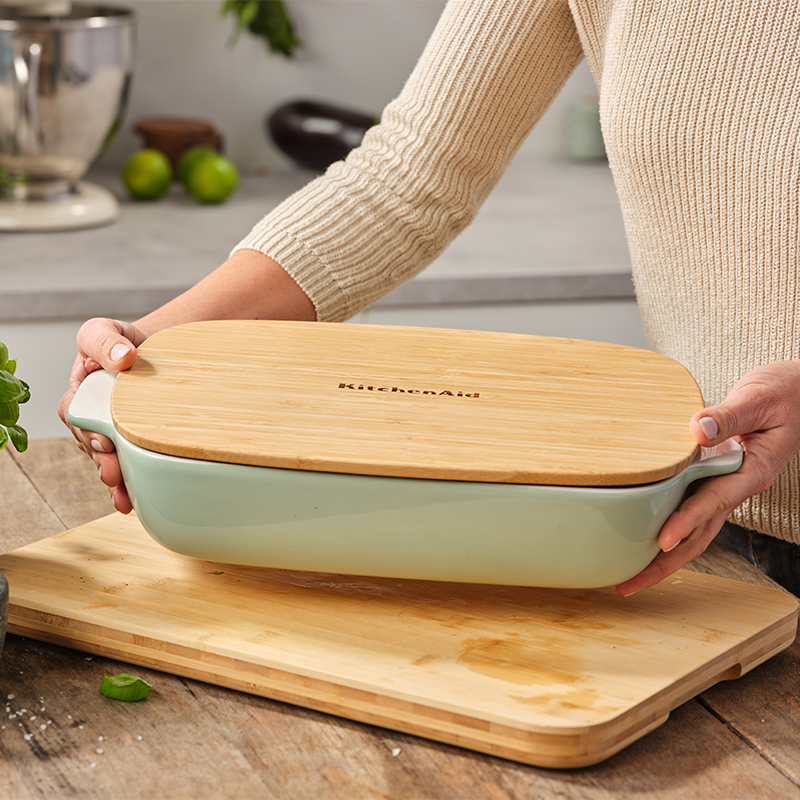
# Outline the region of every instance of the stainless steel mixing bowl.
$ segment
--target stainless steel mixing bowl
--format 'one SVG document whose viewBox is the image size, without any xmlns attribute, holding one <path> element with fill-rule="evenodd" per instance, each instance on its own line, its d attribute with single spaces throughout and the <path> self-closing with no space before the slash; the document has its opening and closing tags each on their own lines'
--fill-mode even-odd
<svg viewBox="0 0 800 800">
<path fill-rule="evenodd" d="M 88 4 L 66 4 L 64 15 L 44 16 L 34 5 L 5 4 L 0 0 L 0 196 L 21 200 L 55 200 L 76 191 L 78 182 L 110 141 L 118 128 L 127 103 L 132 76 L 135 38 L 133 12 L 123 8 Z"/>
</svg>

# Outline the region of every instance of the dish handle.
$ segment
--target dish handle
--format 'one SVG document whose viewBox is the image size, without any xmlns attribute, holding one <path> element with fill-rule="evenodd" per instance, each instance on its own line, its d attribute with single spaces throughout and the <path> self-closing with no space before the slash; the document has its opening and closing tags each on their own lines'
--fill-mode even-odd
<svg viewBox="0 0 800 800">
<path fill-rule="evenodd" d="M 117 374 L 103 370 L 98 370 L 87 376 L 81 384 L 73 398 L 68 409 L 68 418 L 71 423 L 81 429 L 102 434 L 108 437 L 116 443 L 116 432 L 111 413 L 111 395 Z"/>
<path fill-rule="evenodd" d="M 713 455 L 696 460 L 685 469 L 682 475 L 687 485 L 699 479 L 711 476 L 726 474 L 734 472 L 741 466 L 743 459 L 743 447 L 733 439 L 729 439 L 716 447 Z"/>
</svg>

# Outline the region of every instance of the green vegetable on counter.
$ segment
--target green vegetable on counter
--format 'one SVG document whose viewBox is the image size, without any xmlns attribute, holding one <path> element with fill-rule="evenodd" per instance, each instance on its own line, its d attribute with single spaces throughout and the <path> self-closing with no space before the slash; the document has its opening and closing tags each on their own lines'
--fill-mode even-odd
<svg viewBox="0 0 800 800">
<path fill-rule="evenodd" d="M 28 384 L 15 376 L 17 364 L 16 360 L 9 360 L 7 346 L 0 341 L 0 451 L 4 448 L 10 440 L 12 444 L 18 452 L 23 452 L 27 449 L 28 441 L 27 432 L 17 424 L 19 419 L 19 405 L 27 402 L 30 398 L 30 389 Z"/>
<path fill-rule="evenodd" d="M 109 698 L 129 702 L 136 702 L 145 699 L 153 686 L 143 679 L 124 673 L 113 676 L 104 675 L 99 688 L 101 693 Z"/>
</svg>

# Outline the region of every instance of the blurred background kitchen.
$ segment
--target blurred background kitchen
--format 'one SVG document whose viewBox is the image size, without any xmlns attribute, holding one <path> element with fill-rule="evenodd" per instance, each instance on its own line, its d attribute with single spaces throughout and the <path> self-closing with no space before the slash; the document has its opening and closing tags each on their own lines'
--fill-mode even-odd
<svg viewBox="0 0 800 800">
<path fill-rule="evenodd" d="M 290 59 L 268 52 L 264 41 L 245 32 L 232 42 L 233 19 L 221 17 L 222 0 L 106 0 L 105 5 L 133 9 L 136 19 L 136 42 L 129 99 L 121 126 L 107 151 L 91 166 L 85 180 L 110 192 L 119 210 L 116 219 L 92 226 L 51 230 L 15 229 L 9 208 L 23 201 L 5 198 L 0 208 L 0 336 L 19 363 L 18 375 L 31 384 L 32 397 L 19 420 L 34 439 L 66 434 L 54 408 L 66 385 L 75 352 L 75 332 L 91 315 L 135 319 L 180 292 L 216 267 L 251 226 L 285 196 L 315 175 L 278 149 L 264 122 L 279 106 L 304 98 L 375 116 L 399 92 L 444 7 L 442 0 L 287 0 L 285 6 L 303 46 Z M 359 322 L 484 329 L 586 338 L 646 347 L 635 303 L 621 217 L 608 165 L 597 148 L 585 147 L 586 126 L 596 125 L 596 86 L 583 61 L 534 131 L 476 220 L 427 271 L 355 318 Z M 175 185 L 161 199 L 148 202 L 131 199 L 119 176 L 125 161 L 146 143 L 133 127 L 139 119 L 176 117 L 205 120 L 221 135 L 223 153 L 236 164 L 241 178 L 236 191 L 221 204 L 197 204 Z M 10 40 L 0 29 L 0 70 Z M 28 200 L 24 212 L 40 213 L 41 207 Z"/>
</svg>

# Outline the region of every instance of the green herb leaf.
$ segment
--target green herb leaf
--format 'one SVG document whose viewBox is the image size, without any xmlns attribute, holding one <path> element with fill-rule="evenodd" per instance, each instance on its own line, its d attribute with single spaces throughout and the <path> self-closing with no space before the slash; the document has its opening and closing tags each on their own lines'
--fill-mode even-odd
<svg viewBox="0 0 800 800">
<path fill-rule="evenodd" d="M 29 387 L 23 382 L 19 380 L 16 376 L 5 370 L 0 369 L 0 402 L 13 402 L 11 401 L 25 402 L 24 398 L 30 398 Z"/>
<path fill-rule="evenodd" d="M 124 673 L 113 676 L 104 675 L 99 688 L 101 693 L 110 698 L 128 702 L 135 702 L 147 698 L 152 685 L 140 678 Z"/>
<path fill-rule="evenodd" d="M 28 446 L 28 434 L 22 427 L 17 424 L 19 419 L 19 405 L 26 402 L 30 399 L 30 387 L 26 382 L 15 376 L 17 361 L 8 359 L 8 347 L 0 341 L 0 451 L 4 448 L 10 440 L 18 452 L 24 452 Z"/>
<path fill-rule="evenodd" d="M 7 426 L 15 425 L 19 419 L 19 403 L 16 401 L 12 401 L 8 402 L 0 402 L 0 425 Z"/>
<path fill-rule="evenodd" d="M 21 404 L 28 402 L 30 398 L 30 389 L 29 385 L 23 380 L 19 380 L 24 389 L 24 393 L 22 397 L 17 401 Z M 16 367 L 16 362 L 14 362 L 14 363 Z"/>
<path fill-rule="evenodd" d="M 241 28 L 246 28 L 250 26 L 258 15 L 259 9 L 259 4 L 258 0 L 247 0 L 240 5 L 238 23 Z"/>
<path fill-rule="evenodd" d="M 247 30 L 256 37 L 262 38 L 269 49 L 290 59 L 302 44 L 295 34 L 293 24 L 286 10 L 283 0 L 224 0 L 221 6 L 221 16 L 234 16 L 235 34 L 242 30 Z M 234 43 L 237 38 L 234 34 Z"/>
<path fill-rule="evenodd" d="M 21 453 L 26 451 L 28 446 L 28 434 L 20 425 L 12 425 L 7 428 L 8 434 L 12 443 L 17 451 Z"/>
</svg>

